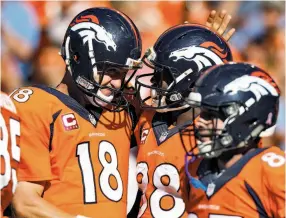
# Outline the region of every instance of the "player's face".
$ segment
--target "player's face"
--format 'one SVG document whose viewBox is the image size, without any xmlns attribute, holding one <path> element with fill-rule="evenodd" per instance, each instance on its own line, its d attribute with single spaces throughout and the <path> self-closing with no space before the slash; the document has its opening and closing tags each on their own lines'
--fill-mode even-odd
<svg viewBox="0 0 286 218">
<path fill-rule="evenodd" d="M 150 90 L 150 95 L 152 99 L 152 106 L 154 107 L 158 107 L 159 103 L 160 100 L 162 105 L 163 103 L 164 105 L 165 100 L 165 96 L 160 96 L 157 90 L 153 89 Z M 162 81 L 160 85 L 160 88 L 165 89 L 169 88 L 168 87 L 167 83 L 164 81 Z M 151 80 L 153 86 L 156 87 L 158 83 L 154 78 L 154 76 Z"/>
<path fill-rule="evenodd" d="M 196 124 L 195 124 L 198 131 L 197 138 L 198 142 L 200 143 L 204 143 L 213 141 L 215 136 L 222 134 L 222 131 L 224 127 L 224 122 L 213 113 L 212 113 L 202 110 L 202 111 L 199 118 L 196 122 Z"/>
<path fill-rule="evenodd" d="M 159 105 L 163 106 L 166 105 L 166 98 L 165 94 L 167 94 L 163 91 L 161 92 L 163 93 L 157 93 L 160 92 L 156 89 L 150 89 L 150 95 L 152 100 L 151 105 L 152 103 L 152 107 L 158 107 Z M 168 88 L 168 84 L 163 77 L 163 74 L 160 72 L 155 71 L 153 76 L 150 81 L 153 87 L 156 87 L 162 89 L 160 90 L 167 90 Z M 160 109 L 158 109 L 157 112 L 160 112 Z"/>
<path fill-rule="evenodd" d="M 122 70 L 118 68 L 108 68 L 104 73 L 100 72 L 97 73 L 94 77 L 95 81 L 106 88 L 101 88 L 99 89 L 97 94 L 108 102 L 110 102 L 115 98 L 114 93 L 115 92 L 108 88 L 108 87 L 119 90 L 124 82 L 125 76 L 127 72 L 127 70 Z M 102 101 L 98 99 L 96 99 L 97 104 L 98 104 L 102 106 L 106 106 L 108 103 Z"/>
<path fill-rule="evenodd" d="M 126 72 L 125 70 L 120 70 L 116 68 L 110 68 L 112 69 L 108 69 L 104 74 L 101 72 L 98 73 L 95 77 L 95 81 L 101 84 L 101 86 L 106 86 L 117 89 L 121 88 L 122 83 L 125 76 Z M 107 89 L 101 89 L 101 91 L 104 95 L 108 96 L 111 95 L 111 90 Z"/>
</svg>

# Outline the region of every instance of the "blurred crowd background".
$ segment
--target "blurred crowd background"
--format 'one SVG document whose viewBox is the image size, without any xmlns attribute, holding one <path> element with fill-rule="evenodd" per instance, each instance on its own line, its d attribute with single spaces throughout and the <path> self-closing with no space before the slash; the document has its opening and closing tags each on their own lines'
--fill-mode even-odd
<svg viewBox="0 0 286 218">
<path fill-rule="evenodd" d="M 116 8 L 130 16 L 141 32 L 143 43 L 143 51 L 152 45 L 163 31 L 172 26 L 185 22 L 205 24 L 207 17 L 212 9 L 219 11 L 224 9 L 233 16 L 229 27 L 235 27 L 237 31 L 230 41 L 236 61 L 246 61 L 257 65 L 265 69 L 273 76 L 280 86 L 282 93 L 277 129 L 275 136 L 270 139 L 269 143 L 285 148 L 285 77 L 285 1 L 229 1 L 221 2 L 209 1 L 160 1 L 156 2 L 132 1 L 71 1 L 20 1 L 16 2 L 8 1 L 1 1 L 1 31 L 2 35 L 1 42 L 1 89 L 8 93 L 21 86 L 37 83 L 41 83 L 54 87 L 59 84 L 65 71 L 65 64 L 59 54 L 61 43 L 67 27 L 74 16 L 81 11 L 89 7 L 102 6 Z M 141 71 L 151 71 L 145 67 Z"/>
</svg>

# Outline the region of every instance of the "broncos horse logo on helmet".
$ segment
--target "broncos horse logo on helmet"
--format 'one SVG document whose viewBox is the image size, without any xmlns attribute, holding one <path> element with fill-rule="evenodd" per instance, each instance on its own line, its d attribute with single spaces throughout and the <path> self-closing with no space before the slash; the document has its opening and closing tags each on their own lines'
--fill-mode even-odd
<svg viewBox="0 0 286 218">
<path fill-rule="evenodd" d="M 193 148 L 189 154 L 209 158 L 217 157 L 224 154 L 230 157 L 236 154 L 243 153 L 257 145 L 260 138 L 269 136 L 274 134 L 278 113 L 280 91 L 277 85 L 267 72 L 255 66 L 244 63 L 227 63 L 227 64 L 215 66 L 207 70 L 196 82 L 189 98 L 191 104 L 199 106 L 201 110 L 200 117 L 208 121 L 215 119 L 221 119 L 224 125 L 220 128 L 216 121 L 210 129 L 208 126 L 203 127 L 199 127 L 194 123 L 192 128 L 186 130 L 182 130 L 181 135 L 197 136 L 194 145 L 188 146 L 183 146 Z M 206 141 L 204 138 L 210 138 Z"/>
<path fill-rule="evenodd" d="M 260 101 L 261 97 L 270 93 L 274 96 L 278 96 L 278 93 L 276 89 L 266 81 L 258 77 L 245 75 L 243 76 L 238 78 L 234 80 L 225 86 L 223 92 L 226 93 L 228 92 L 230 95 L 234 95 L 238 93 L 239 91 L 244 92 L 246 92 L 251 91 L 254 95 L 256 99 L 256 101 Z"/>
<path fill-rule="evenodd" d="M 116 51 L 116 47 L 117 47 L 113 39 L 113 38 L 112 34 L 111 34 L 105 30 L 105 28 L 96 23 L 88 22 L 82 22 L 72 26 L 71 30 L 76 31 L 80 30 L 79 33 L 82 38 L 83 38 L 83 41 L 84 45 L 87 41 L 91 51 L 93 47 L 92 45 L 92 41 L 94 38 L 97 42 L 102 43 L 105 45 L 107 50 L 110 51 L 111 51 L 109 47 L 110 47 L 114 50 L 112 51 Z"/>
<path fill-rule="evenodd" d="M 125 97 L 125 94 L 133 94 L 136 92 L 127 92 L 125 88 L 127 84 L 135 73 L 137 69 L 141 68 L 140 60 L 141 52 L 141 38 L 137 28 L 129 17 L 118 11 L 107 8 L 91 8 L 82 12 L 75 17 L 70 24 L 66 32 L 62 46 L 61 54 L 67 65 L 67 69 L 71 74 L 76 84 L 87 96 L 91 103 L 101 106 L 109 106 L 105 109 L 116 111 L 121 110 L 127 107 L 129 103 Z M 103 77 L 107 75 L 113 75 L 121 80 L 121 88 L 116 88 L 102 83 Z M 126 81 L 126 75 L 129 70 L 133 70 L 129 79 Z M 104 95 L 102 91 L 105 89 L 112 93 L 108 96 Z"/>
<path fill-rule="evenodd" d="M 204 68 L 231 61 L 232 61 L 232 55 L 229 47 L 226 41 L 214 32 L 203 26 L 194 24 L 181 24 L 183 25 L 174 26 L 163 33 L 152 48 L 148 50 L 143 58 L 143 62 L 150 67 L 154 69 L 154 72 L 150 74 L 143 74 L 136 77 L 136 87 L 140 103 L 142 108 L 156 109 L 159 112 L 163 112 L 179 110 L 190 107 L 187 103 L 188 94 L 194 83 Z M 142 91 L 145 87 L 150 90 L 150 96 L 146 97 L 142 97 Z M 150 86 L 146 81 L 152 77 Z"/>
<path fill-rule="evenodd" d="M 169 57 L 170 58 L 174 58 L 173 61 L 176 62 L 181 59 L 183 59 L 187 61 L 193 61 L 197 64 L 198 68 L 199 71 L 206 67 L 207 67 L 223 63 L 222 59 L 215 53 L 205 48 L 201 47 L 194 46 L 190 46 L 190 47 L 183 48 L 172 52 Z"/>
</svg>

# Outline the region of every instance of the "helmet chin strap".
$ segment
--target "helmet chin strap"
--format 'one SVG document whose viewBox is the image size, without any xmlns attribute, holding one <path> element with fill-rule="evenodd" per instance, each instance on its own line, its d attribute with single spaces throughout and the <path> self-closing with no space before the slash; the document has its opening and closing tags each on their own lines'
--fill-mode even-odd
<svg viewBox="0 0 286 218">
<path fill-rule="evenodd" d="M 97 107 L 102 106 L 104 107 L 108 105 L 107 101 L 108 102 L 111 102 L 113 100 L 114 96 L 113 94 L 109 96 L 104 95 L 99 89 L 96 94 L 99 97 L 105 100 L 107 102 L 105 102 L 101 100 L 95 96 L 90 96 L 86 95 L 87 98 L 91 104 Z"/>
<path fill-rule="evenodd" d="M 197 142 L 196 142 L 198 146 L 199 151 L 202 153 L 204 153 L 204 156 L 207 158 L 211 158 L 216 157 L 218 156 L 216 152 L 212 151 L 213 145 L 214 142 L 209 140 L 210 141 L 207 141 L 203 142 L 197 139 Z"/>
<path fill-rule="evenodd" d="M 177 111 L 185 109 L 190 107 L 192 106 L 187 103 L 186 103 L 182 106 L 173 108 L 168 108 L 156 109 L 156 111 L 160 113 L 164 113 L 173 111 Z M 175 79 L 176 80 L 169 85 L 168 86 L 167 90 L 171 89 L 171 88 L 175 82 L 178 83 L 190 74 L 194 72 L 193 71 L 194 70 L 190 69 L 187 70 Z M 157 92 L 156 90 L 152 90 L 150 94 L 151 94 L 152 102 L 152 106 L 157 107 L 158 107 L 159 103 L 159 100 L 154 99 L 157 97 Z M 166 100 L 166 96 L 163 96 L 161 100 L 161 106 L 163 107 L 167 106 Z M 184 102 L 187 102 L 188 102 L 189 98 L 190 97 L 187 97 L 187 101 Z"/>
<path fill-rule="evenodd" d="M 101 91 L 99 88 L 96 94 L 97 96 L 103 99 L 108 102 L 111 102 L 113 99 L 114 98 L 114 94 L 113 93 L 109 96 L 104 95 Z"/>
</svg>

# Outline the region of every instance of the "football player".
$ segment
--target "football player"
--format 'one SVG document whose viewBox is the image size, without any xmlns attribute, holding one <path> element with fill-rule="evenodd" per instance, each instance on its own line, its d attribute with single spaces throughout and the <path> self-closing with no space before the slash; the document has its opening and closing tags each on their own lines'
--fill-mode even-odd
<svg viewBox="0 0 286 218">
<path fill-rule="evenodd" d="M 128 165 L 131 135 L 133 130 L 134 122 L 130 108 L 125 95 L 133 94 L 133 90 L 124 90 L 127 71 L 135 72 L 140 67 L 141 43 L 139 32 L 129 17 L 118 11 L 106 8 L 90 8 L 77 15 L 68 26 L 61 49 L 61 55 L 68 67 L 60 87 L 67 86 L 69 96 L 52 88 L 41 86 L 35 86 L 20 88 L 12 93 L 11 98 L 15 104 L 20 116 L 23 120 L 22 143 L 22 154 L 18 173 L 19 181 L 13 202 L 18 217 L 68 217 L 126 217 L 127 211 L 127 199 Z"/>
<path fill-rule="evenodd" d="M 171 28 L 164 32 L 159 38 L 153 47 L 147 52 L 146 57 L 143 61 L 150 67 L 154 69 L 154 72 L 150 74 L 144 74 L 136 77 L 136 87 L 141 105 L 141 108 L 145 109 L 140 118 L 135 131 L 138 146 L 137 169 L 137 178 L 139 186 L 143 193 L 140 208 L 139 217 L 168 217 L 173 218 L 187 216 L 181 190 L 183 185 L 184 171 L 184 157 L 185 151 L 183 146 L 176 146 L 181 144 L 179 130 L 188 126 L 194 121 L 190 120 L 188 114 L 193 112 L 187 102 L 189 93 L 194 83 L 204 68 L 232 60 L 232 55 L 229 47 L 226 41 L 219 35 L 204 26 L 185 23 Z M 145 98 L 141 95 L 144 89 L 149 91 L 151 95 Z M 151 86 L 146 82 L 151 77 Z"/>
<path fill-rule="evenodd" d="M 3 217 L 3 212 L 10 203 L 17 183 L 17 178 L 16 176 L 17 172 L 18 164 L 20 160 L 20 120 L 17 114 L 16 109 L 14 105 L 9 96 L 2 92 L 0 92 L 0 111 L 1 109 L 0 120 L 1 156 L 1 173 L 0 180 L 1 200 L 0 217 Z"/>
<path fill-rule="evenodd" d="M 261 137 L 267 137 L 274 133 L 278 112 L 280 90 L 274 80 L 263 70 L 255 66 L 243 63 L 231 63 L 213 67 L 205 72 L 196 83 L 192 92 L 189 96 L 189 102 L 192 107 L 200 107 L 200 116 L 189 130 L 182 130 L 182 135 L 190 135 L 195 137 L 194 145 L 188 153 L 191 159 L 201 158 L 197 169 L 190 165 L 187 171 L 191 180 L 196 180 L 201 183 L 200 189 L 192 187 L 188 190 L 187 210 L 191 218 L 211 217 L 221 217 L 234 218 L 247 217 L 252 218 L 257 217 L 285 217 L 285 153 L 276 146 L 260 148 L 259 144 Z"/>
</svg>

